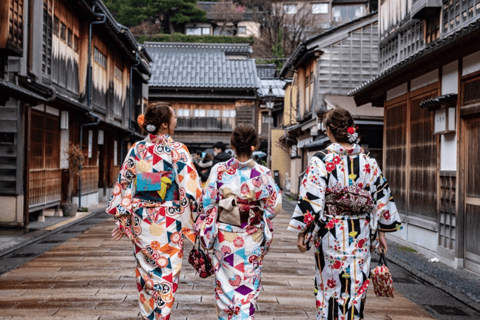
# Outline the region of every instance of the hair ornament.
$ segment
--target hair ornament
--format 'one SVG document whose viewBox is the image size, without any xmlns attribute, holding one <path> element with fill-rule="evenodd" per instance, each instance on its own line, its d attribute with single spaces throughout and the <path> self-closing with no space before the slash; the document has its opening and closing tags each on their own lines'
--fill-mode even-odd
<svg viewBox="0 0 480 320">
<path fill-rule="evenodd" d="M 359 141 L 358 136 L 358 132 L 355 131 L 358 130 L 358 127 L 354 128 L 355 127 L 348 127 L 347 130 L 347 135 L 350 143 L 358 143 Z"/>
<path fill-rule="evenodd" d="M 137 119 L 137 122 L 140 127 L 143 127 L 145 121 L 145 117 L 144 114 L 140 114 Z"/>
<path fill-rule="evenodd" d="M 150 124 L 146 126 L 146 130 L 149 132 L 154 132 L 156 128 L 156 126 L 152 124 Z"/>
</svg>

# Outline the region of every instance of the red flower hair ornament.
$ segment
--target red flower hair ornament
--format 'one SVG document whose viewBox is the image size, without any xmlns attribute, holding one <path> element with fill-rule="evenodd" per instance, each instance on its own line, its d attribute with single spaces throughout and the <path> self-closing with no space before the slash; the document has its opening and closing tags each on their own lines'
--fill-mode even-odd
<svg viewBox="0 0 480 320">
<path fill-rule="evenodd" d="M 358 143 L 359 141 L 358 137 L 358 133 L 355 131 L 358 130 L 358 127 L 354 128 L 355 127 L 348 127 L 347 130 L 347 135 L 350 143 Z"/>
</svg>

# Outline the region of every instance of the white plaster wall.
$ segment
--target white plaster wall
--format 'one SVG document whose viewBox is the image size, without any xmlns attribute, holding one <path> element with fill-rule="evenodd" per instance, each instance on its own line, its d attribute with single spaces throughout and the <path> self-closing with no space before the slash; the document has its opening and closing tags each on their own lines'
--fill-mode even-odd
<svg viewBox="0 0 480 320">
<path fill-rule="evenodd" d="M 423 87 L 429 84 L 430 84 L 434 83 L 438 81 L 438 69 L 432 71 L 421 76 L 411 80 L 410 91 L 414 91 L 415 90 Z"/>
<path fill-rule="evenodd" d="M 448 133 L 450 134 L 441 135 L 441 145 L 440 149 L 441 155 L 440 154 L 441 161 L 440 166 L 440 170 L 451 171 L 456 171 L 457 159 L 456 155 L 457 155 L 456 133 Z"/>
<path fill-rule="evenodd" d="M 92 205 L 100 203 L 99 202 L 99 195 L 98 190 L 97 192 L 89 193 L 91 194 L 82 195 L 82 207 L 88 207 Z M 72 198 L 72 202 L 78 204 L 79 202 L 78 196 Z"/>
<path fill-rule="evenodd" d="M 401 85 L 387 91 L 386 98 L 388 100 L 390 100 L 397 97 L 407 93 L 408 87 L 407 83 L 405 83 Z"/>
<path fill-rule="evenodd" d="M 290 170 L 291 183 L 290 192 L 297 195 L 299 186 L 298 183 L 299 176 L 301 172 L 301 158 L 297 158 L 295 159 L 291 159 L 291 172 Z"/>
<path fill-rule="evenodd" d="M 467 75 L 469 74 L 480 70 L 480 51 L 478 51 L 474 53 L 467 56 L 463 57 L 463 64 L 462 75 Z"/>
<path fill-rule="evenodd" d="M 12 223 L 19 224 L 23 223 L 23 196 L 0 196 L 0 204 L 1 202 L 0 211 L 0 224 L 8 223 Z"/>
<path fill-rule="evenodd" d="M 421 228 L 414 226 L 410 224 L 407 231 L 407 241 L 419 246 L 427 249 L 431 251 L 436 252 L 438 243 L 438 233 Z"/>
<path fill-rule="evenodd" d="M 343 108 L 347 110 L 354 116 L 379 117 L 383 117 L 384 113 L 384 108 L 372 107 L 372 104 L 370 103 L 359 106 L 357 106 L 355 102 L 353 97 L 346 96 L 340 95 L 326 95 L 325 100 L 327 104 L 327 108 L 330 109 L 337 106 Z"/>
<path fill-rule="evenodd" d="M 68 129 L 61 130 L 60 143 L 60 168 L 63 169 L 68 169 L 69 167 L 69 163 L 67 153 L 69 145 L 69 131 Z"/>
<path fill-rule="evenodd" d="M 455 61 L 451 63 L 443 66 L 442 69 L 442 80 L 441 93 L 442 95 L 449 94 L 458 94 L 458 61 Z"/>
</svg>

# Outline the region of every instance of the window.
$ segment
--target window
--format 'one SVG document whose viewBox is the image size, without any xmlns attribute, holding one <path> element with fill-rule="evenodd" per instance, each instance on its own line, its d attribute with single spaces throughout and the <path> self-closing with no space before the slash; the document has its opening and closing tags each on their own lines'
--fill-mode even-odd
<svg viewBox="0 0 480 320">
<path fill-rule="evenodd" d="M 425 25 L 426 30 L 425 35 L 425 41 L 427 44 L 432 42 L 439 38 L 440 32 L 440 15 L 436 15 L 426 20 Z"/>
<path fill-rule="evenodd" d="M 204 109 L 195 109 L 194 112 L 194 117 L 205 117 L 206 115 L 206 110 Z"/>
<path fill-rule="evenodd" d="M 315 3 L 317 4 L 312 4 L 312 14 L 328 14 L 329 10 L 329 4 L 327 3 Z"/>
<path fill-rule="evenodd" d="M 78 52 L 79 50 L 79 46 L 78 48 L 79 42 L 79 37 L 75 35 L 74 38 L 74 47 L 73 47 L 75 52 Z"/>
<path fill-rule="evenodd" d="M 190 109 L 177 109 L 177 117 L 190 117 Z"/>
<path fill-rule="evenodd" d="M 105 70 L 107 63 L 106 56 L 95 47 L 94 50 L 94 61 L 104 68 Z"/>
<path fill-rule="evenodd" d="M 66 26 L 62 21 L 60 29 L 60 38 L 64 41 L 66 41 L 66 30 L 67 30 Z"/>
<path fill-rule="evenodd" d="M 71 29 L 68 29 L 67 38 L 67 42 L 68 46 L 72 48 L 73 46 L 73 34 Z"/>
<path fill-rule="evenodd" d="M 210 27 L 187 27 L 186 30 L 186 34 L 189 35 L 209 35 L 211 34 L 210 29 Z"/>
<path fill-rule="evenodd" d="M 212 117 L 219 118 L 221 115 L 221 111 L 219 110 L 207 110 L 207 115 L 208 117 Z"/>
<path fill-rule="evenodd" d="M 223 117 L 226 118 L 235 118 L 236 116 L 236 110 L 223 110 Z"/>
<path fill-rule="evenodd" d="M 56 36 L 59 37 L 59 22 L 60 24 L 58 17 L 55 16 L 54 19 L 53 31 Z"/>
<path fill-rule="evenodd" d="M 362 5 L 354 5 L 350 6 L 337 6 L 333 7 L 332 11 L 333 15 L 333 20 L 336 22 L 348 22 L 364 16 L 365 12 L 365 7 Z"/>
<path fill-rule="evenodd" d="M 297 12 L 297 5 L 295 4 L 287 4 L 283 6 L 284 12 L 287 14 L 296 14 Z"/>
<path fill-rule="evenodd" d="M 238 34 L 246 34 L 246 27 L 244 26 L 240 26 L 242 27 L 238 27 Z"/>
</svg>

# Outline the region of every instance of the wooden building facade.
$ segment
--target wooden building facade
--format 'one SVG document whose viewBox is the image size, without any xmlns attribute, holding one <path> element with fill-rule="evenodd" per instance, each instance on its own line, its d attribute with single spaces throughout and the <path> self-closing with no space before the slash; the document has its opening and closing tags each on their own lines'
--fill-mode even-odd
<svg viewBox="0 0 480 320">
<path fill-rule="evenodd" d="M 480 273 L 480 191 L 478 180 L 479 176 L 480 106 L 480 46 L 477 39 L 480 34 L 480 1 L 459 1 L 425 1 L 382 1 L 379 12 L 380 30 L 380 41 L 379 45 L 381 73 L 350 92 L 359 104 L 370 102 L 383 107 L 385 112 L 383 167 L 405 228 L 394 236 L 427 255 L 439 257 L 441 261 L 455 268 L 466 268 Z"/>
<path fill-rule="evenodd" d="M 280 76 L 286 78 L 291 78 L 291 82 L 285 90 L 284 114 L 283 119 L 284 133 L 280 138 L 279 143 L 289 150 L 290 162 L 290 193 L 295 196 L 298 194 L 299 182 L 308 166 L 309 160 L 314 153 L 327 147 L 330 143 L 326 135 L 323 123 L 324 114 L 332 108 L 341 107 L 350 111 L 360 129 L 361 146 L 377 158 L 381 157 L 382 144 L 381 135 L 383 123 L 383 109 L 373 107 L 371 103 L 356 105 L 353 98 L 348 96 L 348 92 L 376 74 L 378 70 L 378 19 L 376 13 L 365 16 L 342 25 L 304 41 L 294 52 L 282 69 Z"/>
<path fill-rule="evenodd" d="M 66 200 L 69 166 L 65 153 L 70 143 L 81 144 L 85 159 L 81 174 L 81 188 L 76 182 L 74 202 L 82 195 L 82 206 L 89 206 L 108 196 L 129 142 L 142 137 L 133 123 L 137 113 L 141 111 L 148 96 L 146 88 L 150 74 L 148 63 L 152 60 L 127 29 L 116 22 L 102 1 L 92 0 L 71 1 L 59 0 L 38 0 L 30 1 L 17 0 L 2 2 L 0 10 L 0 28 L 2 32 L 0 40 L 0 112 L 7 115 L 0 120 L 0 201 L 5 205 L 0 208 L 0 224 L 28 227 L 28 221 L 35 218 L 44 208 L 57 207 Z"/>
<path fill-rule="evenodd" d="M 236 124 L 241 123 L 253 124 L 257 128 L 258 111 L 257 92 L 259 84 L 254 60 L 250 59 L 252 48 L 247 44 L 158 43 L 148 42 L 144 45 L 154 60 L 152 67 L 152 76 L 149 86 L 149 102 L 166 101 L 170 103 L 175 111 L 177 118 L 177 125 L 174 138 L 186 144 L 192 153 L 210 148 L 217 140 L 229 145 L 230 135 Z"/>
</svg>

